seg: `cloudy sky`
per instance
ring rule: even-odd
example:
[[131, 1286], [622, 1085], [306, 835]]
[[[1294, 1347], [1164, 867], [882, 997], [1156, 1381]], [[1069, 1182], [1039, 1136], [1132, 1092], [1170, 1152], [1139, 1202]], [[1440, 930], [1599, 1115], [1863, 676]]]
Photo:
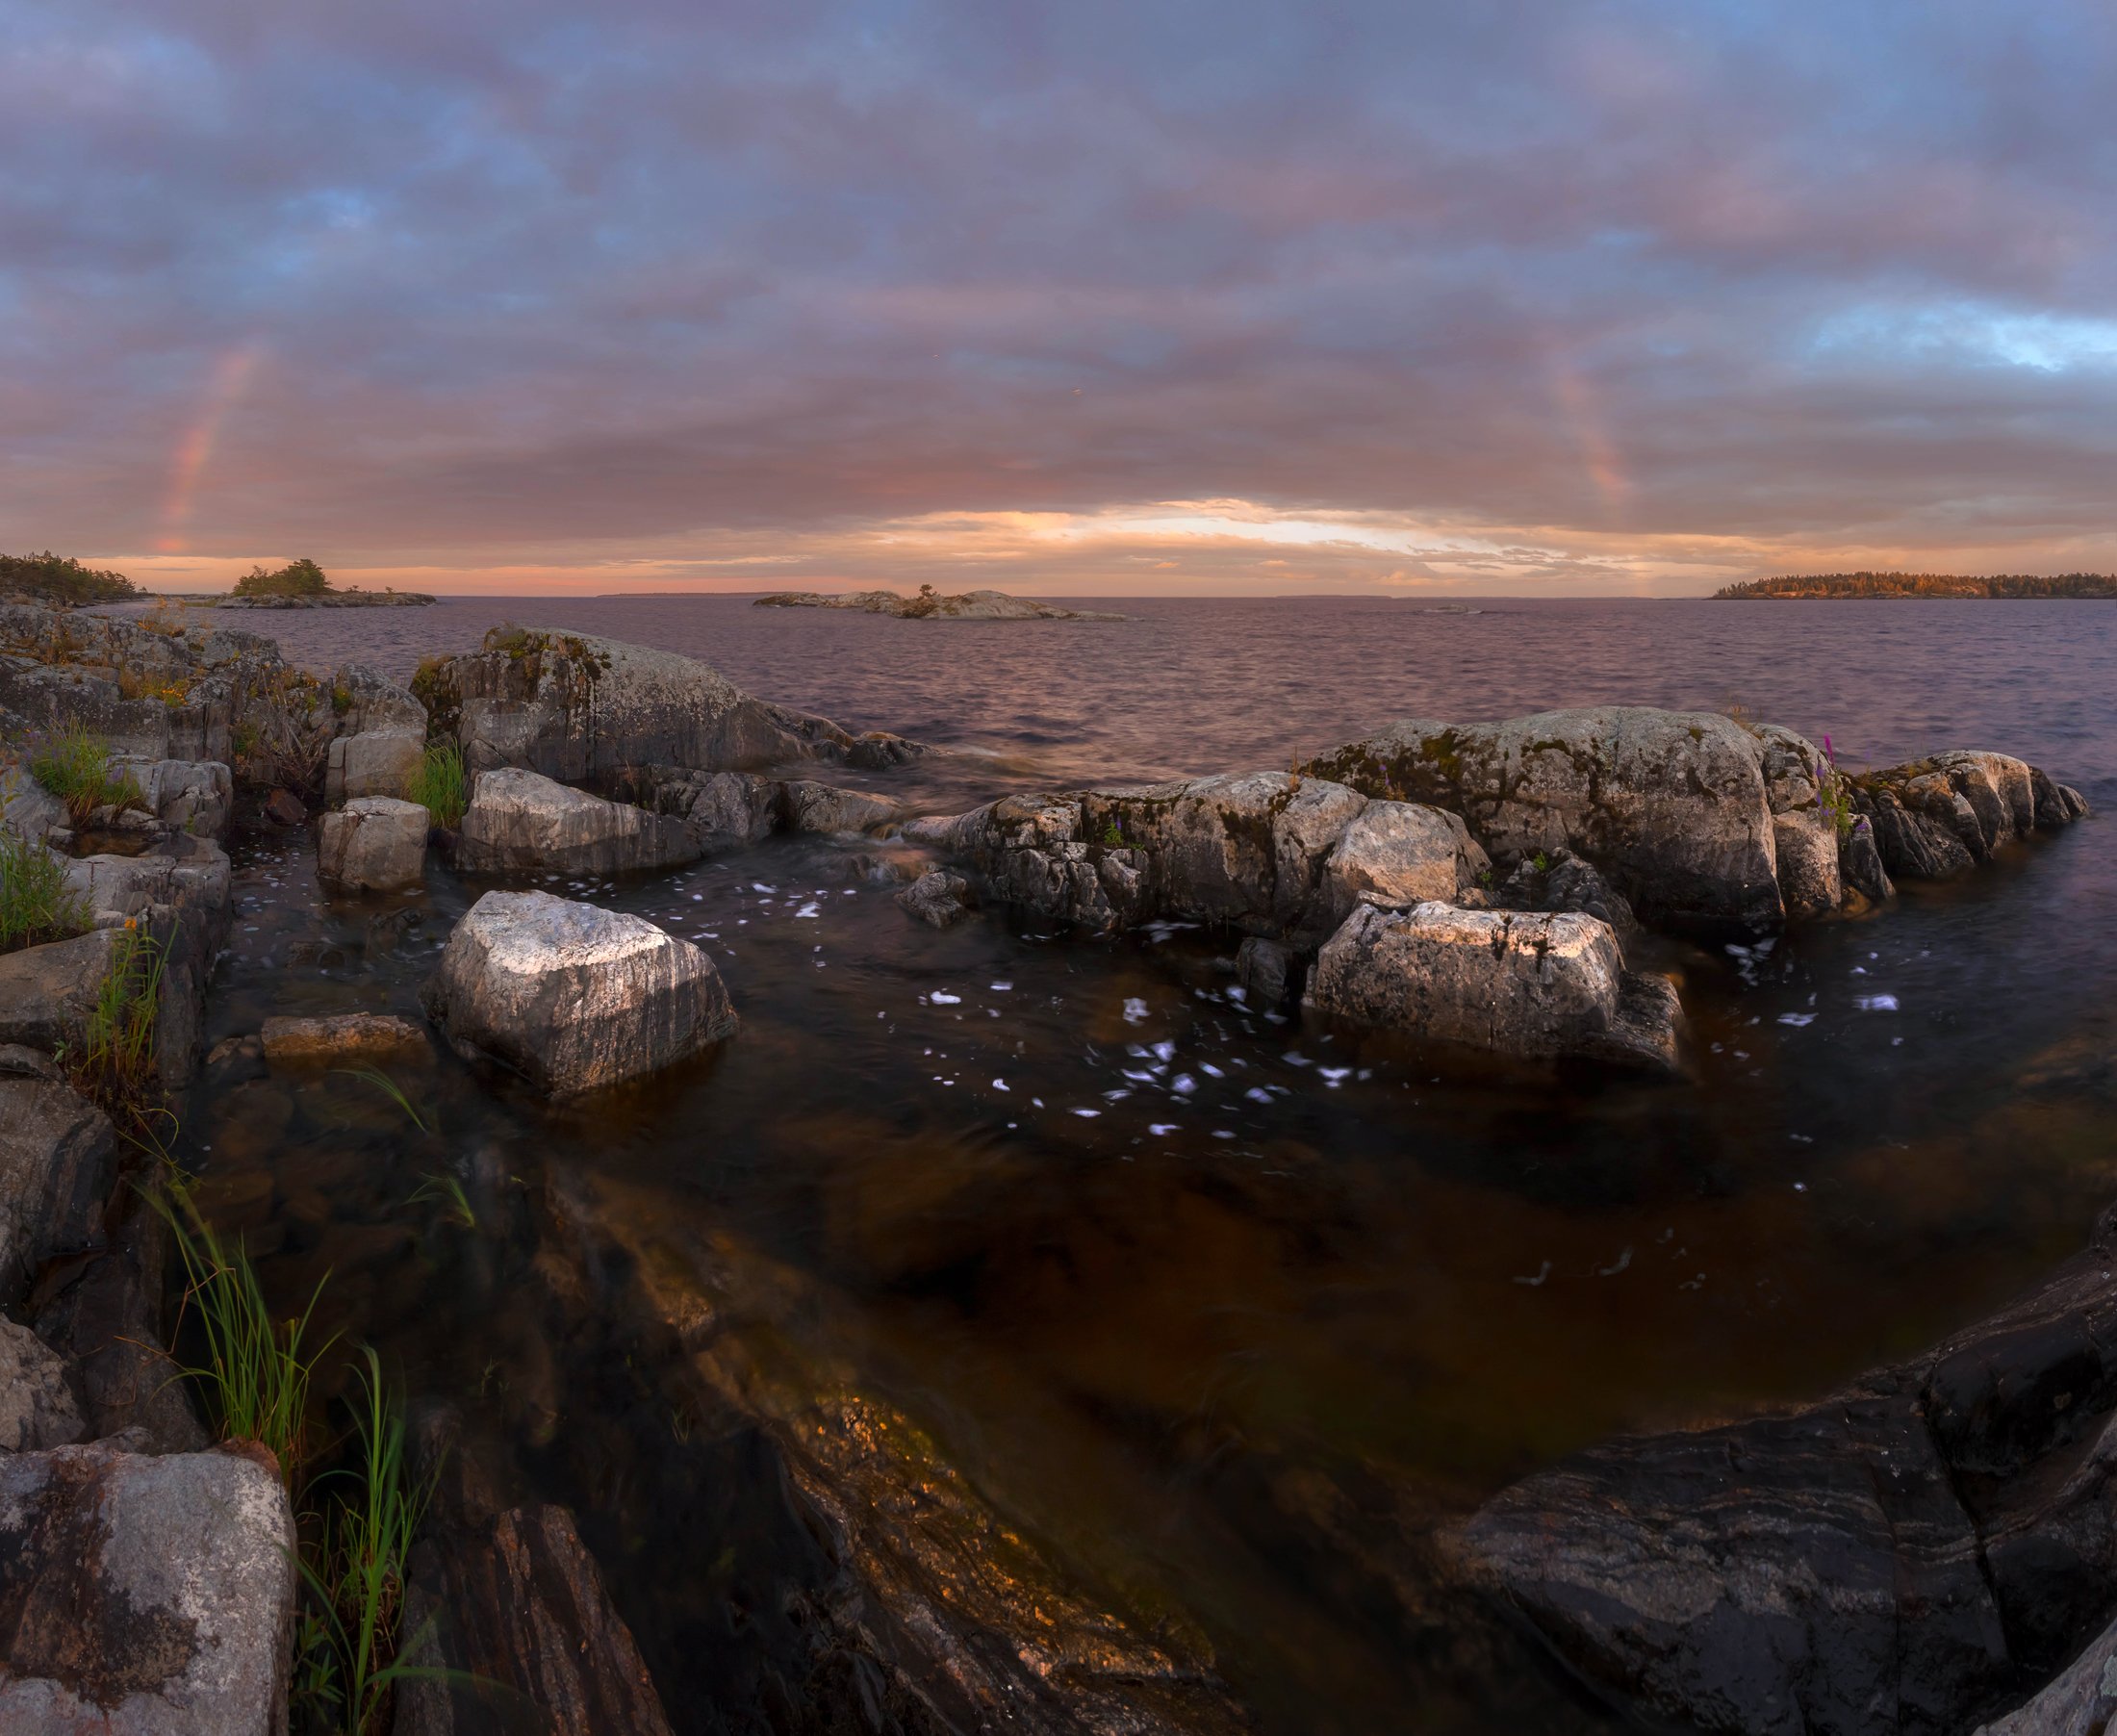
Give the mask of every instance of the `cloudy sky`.
[[506, 591], [989, 584], [1032, 592], [1703, 591], [1730, 576], [1875, 564], [1954, 571], [2117, 570], [2111, 478], [2117, 441], [2117, 13], [2101, 0], [1571, 1], [1262, 0], [0, 0], [0, 549], [55, 547], [179, 589], [303, 553], [350, 581]]

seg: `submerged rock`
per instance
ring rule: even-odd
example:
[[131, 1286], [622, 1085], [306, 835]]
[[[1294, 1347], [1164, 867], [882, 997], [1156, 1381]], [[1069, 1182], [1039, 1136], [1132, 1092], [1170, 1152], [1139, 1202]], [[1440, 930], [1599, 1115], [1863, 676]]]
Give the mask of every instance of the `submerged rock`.
[[701, 950], [639, 918], [535, 892], [491, 892], [482, 897], [455, 928], [421, 1000], [460, 1054], [500, 1061], [550, 1096], [568, 1096], [652, 1072], [701, 1052], [734, 1033], [736, 1018], [713, 963]]
[[948, 929], [969, 912], [970, 887], [960, 875], [936, 870], [925, 875], [895, 895], [896, 904], [915, 917], [934, 929]]
[[1402, 914], [1367, 906], [1357, 908], [1318, 955], [1308, 996], [1318, 1010], [1359, 1022], [1524, 1058], [1576, 1056], [1665, 1065], [1674, 1065], [1673, 994], [1656, 995], [1644, 981], [1629, 996], [1621, 951], [1609, 925], [1586, 914], [1477, 910], [1426, 902]]
[[695, 861], [701, 853], [684, 823], [627, 803], [607, 801], [525, 769], [506, 768], [479, 773], [451, 854], [458, 869], [492, 874], [535, 870], [597, 876], [649, 871]]
[[28, 1736], [95, 1730], [157, 1732], [157, 1736], [270, 1736], [284, 1727], [296, 1584], [293, 1515], [275, 1471], [237, 1450], [149, 1457], [89, 1444], [0, 1458], [0, 1608], [8, 1612], [5, 1672], [0, 1672], [0, 1727]]
[[416, 1668], [459, 1672], [479, 1680], [467, 1682], [416, 1678], [398, 1686], [395, 1736], [460, 1736], [510, 1727], [509, 1706], [534, 1706], [546, 1736], [669, 1736], [670, 1725], [631, 1633], [611, 1604], [600, 1575], [565, 1507], [542, 1504], [480, 1518], [457, 1515], [413, 1549], [405, 1602], [404, 1630], [422, 1639], [410, 1656]]
[[753, 699], [704, 663], [667, 651], [556, 629], [494, 628], [480, 651], [428, 662], [412, 684], [439, 729], [458, 737], [472, 771], [518, 765], [567, 781], [615, 777], [632, 767], [660, 764], [705, 771], [744, 771], [802, 760], [851, 760], [861, 741], [829, 721]]
[[1904, 1364], [1870, 1372], [1821, 1403], [1790, 1414], [1604, 1443], [1503, 1492], [1463, 1528], [1461, 1549], [1475, 1572], [1598, 1692], [1643, 1714], [1713, 1731], [1840, 1736], [1879, 1729], [1934, 1733], [1959, 1730], [2025, 1695], [2117, 1617], [2117, 1533], [2109, 1521], [2117, 1446], [2117, 1228], [2106, 1216], [2092, 1246], [2028, 1297]]
[[430, 1055], [431, 1051], [425, 1032], [406, 1019], [385, 1014], [355, 1013], [309, 1017], [276, 1016], [264, 1020], [259, 1035], [263, 1057], [273, 1067], [370, 1061]]
[[1500, 723], [1460, 725], [1412, 719], [1322, 756], [1302, 769], [1378, 797], [1403, 797], [1458, 814], [1497, 864], [1509, 869], [1525, 857], [1569, 850], [1600, 867], [1648, 920], [1680, 926], [1775, 928], [1784, 918], [1759, 740], [1722, 714], [1608, 706], [1547, 712]]
[[342, 809], [322, 815], [319, 830], [318, 874], [323, 881], [356, 889], [395, 891], [423, 884], [427, 840], [432, 826], [430, 811], [421, 804], [385, 796], [359, 796], [345, 804]]

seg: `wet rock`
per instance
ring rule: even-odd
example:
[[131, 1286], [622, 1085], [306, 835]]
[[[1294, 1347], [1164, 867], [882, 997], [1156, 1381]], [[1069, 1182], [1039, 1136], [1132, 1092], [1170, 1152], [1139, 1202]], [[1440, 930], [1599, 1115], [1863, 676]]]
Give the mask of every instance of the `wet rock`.
[[263, 1736], [283, 1728], [295, 1592], [293, 1522], [288, 1497], [273, 1470], [235, 1450], [151, 1457], [88, 1444], [0, 1459], [0, 1631], [5, 1633], [5, 1670], [0, 1672], [0, 1726], [29, 1736], [86, 1730], [152, 1731], [164, 1736]]
[[106, 929], [0, 956], [0, 1043], [23, 1045], [49, 1052], [64, 1044], [79, 1048], [87, 1020], [111, 967], [115, 932]]
[[1304, 969], [1299, 956], [1282, 943], [1252, 935], [1241, 942], [1236, 957], [1236, 975], [1249, 1004], [1260, 1010], [1277, 1010], [1298, 993]]
[[682, 822], [630, 804], [606, 801], [525, 769], [504, 768], [479, 774], [452, 851], [457, 867], [472, 873], [503, 873], [542, 869], [580, 875], [603, 875], [654, 870], [693, 861], [701, 854]]
[[584, 780], [618, 775], [630, 766], [664, 764], [707, 771], [744, 771], [802, 760], [847, 760], [854, 751], [854, 738], [829, 722], [752, 698], [705, 664], [660, 650], [549, 629], [497, 628], [479, 652], [439, 660], [422, 670], [413, 688], [441, 727], [454, 728], [473, 771], [520, 765], [558, 779]]
[[317, 861], [319, 881], [347, 888], [385, 891], [402, 890], [422, 885], [431, 815], [423, 805], [387, 796], [357, 796], [339, 810], [323, 814], [319, 827]]
[[605, 1731], [668, 1736], [670, 1725], [631, 1633], [615, 1610], [566, 1507], [520, 1507], [477, 1522], [452, 1514], [453, 1522], [433, 1526], [412, 1554], [406, 1598], [405, 1631], [427, 1636], [412, 1656], [416, 1667], [466, 1672], [482, 1680], [476, 1685], [415, 1679], [398, 1688], [395, 1736], [457, 1736], [512, 1731], [532, 1707], [537, 1728], [553, 1736], [601, 1736]]
[[374, 730], [341, 736], [330, 742], [326, 760], [324, 792], [326, 803], [335, 804], [366, 796], [405, 798], [422, 762], [425, 746], [422, 725], [419, 731]]
[[1303, 772], [1342, 782], [1370, 796], [1408, 799], [1458, 813], [1497, 864], [1509, 870], [1522, 858], [1569, 849], [1600, 868], [1644, 915], [1656, 922], [1708, 929], [1774, 927], [1783, 920], [1760, 742], [1725, 715], [1631, 707], [1600, 707], [1542, 713], [1502, 723], [1458, 725], [1410, 720], [1314, 760]]
[[1778, 880], [1789, 918], [1807, 919], [1835, 911], [1844, 901], [1840, 865], [1840, 840], [1831, 817], [1810, 810], [1774, 813], [1773, 823]]
[[[1308, 995], [1318, 1010], [1354, 1021], [1521, 1057], [1589, 1056], [1610, 1059], [1673, 1054], [1673, 1042], [1641, 1044], [1622, 1034], [1612, 1043], [1625, 997], [1625, 974], [1619, 943], [1608, 924], [1583, 914], [1471, 910], [1431, 902], [1398, 914], [1368, 906], [1358, 907], [1318, 955]], [[1633, 1015], [1651, 1017], [1658, 996], [1634, 997]]]
[[785, 827], [790, 832], [826, 833], [865, 832], [894, 821], [903, 810], [900, 804], [881, 797], [811, 780], [785, 782], [781, 790]]
[[857, 734], [846, 756], [846, 763], [859, 769], [883, 770], [908, 763], [924, 755], [930, 751], [926, 745], [888, 731], [875, 730]]
[[951, 927], [969, 912], [970, 887], [961, 876], [944, 871], [935, 871], [927, 874], [894, 896], [899, 906], [935, 930]]
[[305, 824], [308, 814], [306, 804], [290, 789], [278, 788], [271, 791], [263, 804], [263, 813], [268, 820], [282, 827], [293, 827]]
[[2117, 1714], [2117, 1623], [2099, 1634], [2056, 1678], [2017, 1709], [1979, 1727], [1976, 1736], [2106, 1736]]
[[89, 1246], [100, 1235], [103, 1208], [115, 1177], [115, 1133], [105, 1114], [70, 1090], [46, 1058], [23, 1047], [0, 1047], [0, 1304], [19, 1299], [33, 1274], [48, 1259]]
[[1839, 869], [1841, 885], [1848, 893], [1855, 893], [1874, 904], [1882, 904], [1895, 896], [1895, 887], [1883, 864], [1871, 817], [1864, 813], [1856, 816], [1851, 829], [1839, 839]]
[[781, 806], [778, 782], [752, 774], [694, 772], [672, 766], [656, 766], [631, 781], [627, 793], [642, 805], [681, 821], [694, 852], [701, 856], [754, 845], [772, 834], [780, 822]]
[[487, 893], [456, 927], [421, 999], [460, 1053], [490, 1058], [519, 1071], [548, 1095], [566, 1096], [642, 1075], [700, 1053], [734, 1033], [735, 1015], [713, 963], [701, 950], [639, 918], [538, 893]]
[[[727, 1322], [790, 1315], [811, 1322], [836, 1306], [830, 1290], [668, 1208], [665, 1196], [599, 1177], [556, 1176], [548, 1201], [553, 1218], [537, 1270], [555, 1296], [586, 1290], [624, 1315], [642, 1347], [656, 1345], [668, 1398], [701, 1416], [727, 1416], [753, 1428], [818, 1549], [822, 1571], [802, 1596], [802, 1622], [818, 1653], [836, 1662], [810, 1674], [802, 1717], [786, 1727], [849, 1730], [874, 1726], [878, 1707], [900, 1707], [901, 1727], [915, 1732], [1007, 1730], [1048, 1736], [1094, 1731], [1141, 1736], [1230, 1736], [1252, 1725], [1215, 1672], [1210, 1645], [1179, 1613], [1143, 1621], [1068, 1581], [1026, 1527], [959, 1469], [917, 1420], [881, 1396], [848, 1386], [843, 1366], [803, 1353], [812, 1332], [765, 1331], [766, 1355]], [[835, 1672], [849, 1668], [859, 1681], [854, 1692]]]
[[271, 1066], [370, 1064], [412, 1058], [424, 1059], [432, 1054], [426, 1034], [420, 1027], [393, 1015], [356, 1013], [312, 1017], [275, 1017], [265, 1020], [259, 1033], [263, 1054]]
[[1465, 1560], [1567, 1663], [1601, 1693], [1645, 1715], [1719, 1732], [1951, 1731], [2018, 1700], [2117, 1617], [2117, 1541], [2107, 1518], [2117, 1488], [2117, 1225], [2106, 1215], [2092, 1245], [2028, 1296], [1906, 1363], [1872, 1372], [1808, 1409], [1692, 1431], [1610, 1442], [1518, 1484], [1483, 1508], [1461, 1533]]
[[61, 1353], [76, 1371], [89, 1436], [98, 1440], [125, 1434], [140, 1450], [165, 1453], [202, 1451], [208, 1441], [181, 1368], [161, 1347], [167, 1341], [161, 1306], [170, 1250], [168, 1227], [143, 1199], [120, 1193], [111, 1209], [117, 1214], [105, 1246], [80, 1258], [48, 1264], [29, 1304], [38, 1337]]
[[26, 1452], [70, 1444], [82, 1439], [87, 1427], [64, 1361], [28, 1328], [0, 1317], [0, 1454]]
[[1853, 801], [1871, 823], [1881, 862], [1891, 876], [1914, 879], [1948, 879], [1990, 858], [1995, 850], [2036, 830], [2069, 825], [2078, 816], [2062, 789], [2039, 770], [2010, 756], [1987, 753], [1954, 752], [1864, 775], [1854, 781]]

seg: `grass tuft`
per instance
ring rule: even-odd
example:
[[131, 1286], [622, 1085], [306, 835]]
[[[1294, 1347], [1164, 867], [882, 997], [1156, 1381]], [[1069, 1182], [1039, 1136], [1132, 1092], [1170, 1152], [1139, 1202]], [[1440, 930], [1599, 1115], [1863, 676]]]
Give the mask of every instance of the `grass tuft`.
[[355, 1461], [341, 1473], [354, 1487], [332, 1502], [324, 1517], [317, 1562], [300, 1564], [314, 1602], [304, 1637], [312, 1650], [320, 1640], [336, 1663], [336, 1672], [309, 1672], [337, 1709], [344, 1729], [355, 1736], [385, 1726], [393, 1685], [401, 1680], [450, 1675], [446, 1672], [410, 1666], [401, 1660], [417, 1650], [422, 1635], [400, 1635], [408, 1558], [432, 1493], [433, 1480], [414, 1481], [408, 1466], [402, 1403], [385, 1383], [374, 1348], [363, 1345], [364, 1366], [356, 1367], [362, 1389], [354, 1418]]
[[67, 884], [65, 864], [52, 851], [8, 828], [0, 818], [0, 953], [82, 934], [91, 926], [87, 901]]
[[403, 1111], [422, 1135], [431, 1131], [399, 1086], [381, 1069], [371, 1066], [332, 1069], [337, 1074], [357, 1079], [376, 1086], [391, 1098]]
[[112, 774], [109, 744], [102, 737], [78, 726], [72, 726], [48, 737], [31, 755], [30, 771], [37, 782], [64, 804], [73, 826], [79, 829], [100, 807], [137, 803], [143, 799], [140, 787], [129, 773]]
[[230, 1249], [203, 1218], [186, 1187], [170, 1178], [149, 1199], [170, 1227], [187, 1273], [186, 1309], [196, 1307], [206, 1343], [207, 1362], [185, 1368], [210, 1397], [226, 1439], [257, 1441], [274, 1453], [288, 1486], [294, 1487], [308, 1454], [307, 1410], [313, 1368], [332, 1340], [305, 1348], [310, 1323], [326, 1280], [319, 1281], [303, 1312], [283, 1321], [272, 1316], [252, 1264], [240, 1242]]
[[437, 1202], [444, 1206], [444, 1217], [467, 1230], [476, 1228], [475, 1216], [460, 1179], [446, 1172], [429, 1172], [424, 1175], [421, 1184], [408, 1198], [407, 1203]]
[[460, 745], [449, 740], [429, 744], [409, 784], [408, 799], [425, 805], [435, 826], [451, 830], [459, 826], [470, 801], [470, 782]]

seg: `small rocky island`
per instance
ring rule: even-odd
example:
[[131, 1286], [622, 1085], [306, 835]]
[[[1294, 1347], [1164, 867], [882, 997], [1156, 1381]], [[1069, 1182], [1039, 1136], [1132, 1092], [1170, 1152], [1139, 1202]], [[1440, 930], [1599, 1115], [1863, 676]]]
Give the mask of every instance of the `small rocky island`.
[[241, 579], [227, 597], [210, 600], [207, 605], [222, 609], [288, 609], [409, 607], [431, 605], [438, 600], [430, 594], [387, 590], [372, 593], [356, 587], [338, 588], [331, 586], [321, 567], [305, 557], [273, 571], [257, 566]]
[[1125, 616], [1107, 612], [1071, 610], [985, 589], [952, 595], [939, 594], [930, 585], [922, 585], [917, 596], [906, 597], [887, 590], [837, 594], [778, 593], [756, 599], [752, 606], [828, 608], [892, 616], [903, 619], [1121, 621]]
[[[1476, 725], [1407, 719], [1294, 767], [1138, 785], [1026, 791], [944, 816], [830, 780], [838, 767], [886, 774], [933, 751], [754, 699], [704, 664], [653, 649], [547, 629], [497, 628], [478, 651], [428, 660], [407, 689], [357, 665], [319, 680], [242, 629], [160, 626], [0, 607], [0, 722], [18, 744], [1, 821], [10, 919], [0, 969], [0, 1603], [22, 1614], [0, 1683], [0, 1723], [186, 1731], [283, 1731], [311, 1535], [297, 1460], [305, 1437], [240, 1425], [217, 1387], [169, 1359], [183, 1261], [197, 1294], [238, 1271], [155, 1143], [173, 1092], [209, 1069], [355, 1068], [380, 1055], [460, 1056], [483, 1090], [524, 1092], [537, 1112], [747, 1041], [718, 965], [690, 938], [547, 888], [560, 875], [661, 874], [797, 831], [889, 850], [905, 919], [942, 930], [984, 912], [1093, 932], [1195, 924], [1227, 947], [1238, 1001], [1419, 1040], [1430, 1063], [1628, 1072], [1687, 1089], [1684, 988], [1664, 958], [1687, 935], [1761, 937], [1850, 912], [1884, 917], [1900, 881], [1955, 878], [2087, 812], [2078, 792], [2008, 754], [1962, 750], [1854, 776], [1796, 731], [1714, 714], [1602, 706]], [[2117, 1703], [2117, 1550], [2108, 1476], [2117, 1426], [2117, 1231], [2108, 1226], [2030, 1298], [1793, 1413], [1605, 1445], [1533, 1475], [1490, 1502], [1446, 1541], [1457, 1586], [1534, 1631], [1594, 1694], [1651, 1719], [1719, 1731], [1955, 1730], [2030, 1701], [2005, 1729], [2087, 1729], [2060, 1714]], [[848, 1386], [818, 1403], [782, 1392], [716, 1330], [719, 1307], [676, 1308], [655, 1289], [661, 1268], [589, 1183], [548, 1205], [514, 1284], [524, 1308], [583, 1292], [589, 1267], [626, 1271], [637, 1331], [784, 1472], [777, 1485], [830, 1544], [831, 1595], [803, 1607], [811, 1646], [845, 1666], [800, 1727], [959, 1729], [1243, 1731], [1253, 1723], [1180, 1621], [1146, 1621], [1077, 1587], [880, 1397]], [[396, 1643], [419, 1662], [579, 1712], [565, 1730], [670, 1728], [653, 1682], [566, 1506], [506, 1504], [430, 1469]], [[337, 892], [418, 892], [433, 858], [497, 880], [454, 923], [421, 1001], [427, 1024], [368, 1011], [277, 1020], [202, 1056], [204, 996], [232, 922], [228, 826], [239, 805], [289, 832], [317, 819], [317, 874]], [[396, 1729], [449, 1728], [447, 1684], [409, 1677], [396, 1687]]]

